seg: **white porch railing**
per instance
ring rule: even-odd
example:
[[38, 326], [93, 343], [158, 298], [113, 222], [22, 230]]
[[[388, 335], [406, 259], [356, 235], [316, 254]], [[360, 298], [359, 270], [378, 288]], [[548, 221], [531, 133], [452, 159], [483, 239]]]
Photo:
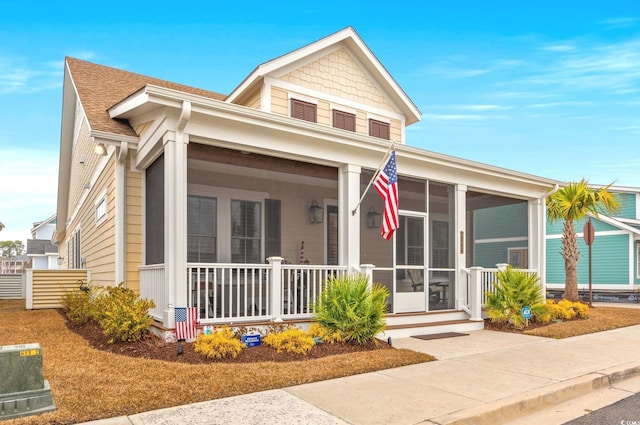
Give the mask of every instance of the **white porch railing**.
[[167, 306], [165, 286], [165, 268], [164, 264], [158, 264], [154, 265], [139, 266], [140, 289], [140, 297], [144, 299], [149, 299], [154, 301], [155, 307], [149, 311], [149, 315], [158, 321], [163, 322], [163, 312]]
[[347, 273], [347, 267], [330, 266], [294, 265], [284, 264], [281, 267], [281, 278], [282, 288], [281, 292], [282, 306], [281, 316], [286, 317], [305, 315], [310, 315], [313, 311], [312, 305], [319, 296], [326, 285], [327, 280], [330, 276], [339, 277]]
[[189, 263], [187, 267], [188, 277], [187, 288], [189, 296], [189, 306], [198, 307], [200, 322], [206, 324], [270, 320], [276, 318], [303, 318], [311, 316], [313, 304], [322, 291], [329, 276], [341, 276], [347, 272], [347, 267], [318, 265], [298, 265], [282, 264], [280, 257], [270, 258], [270, 264], [225, 264], [215, 263], [211, 264]]
[[[463, 281], [462, 288], [463, 290], [461, 308], [471, 314], [471, 320], [482, 319], [482, 309], [486, 303], [487, 294], [495, 291], [494, 285], [497, 281], [496, 273], [502, 268], [487, 269], [480, 267], [470, 267], [472, 268], [462, 270]], [[536, 269], [520, 269], [529, 274], [537, 273]]]

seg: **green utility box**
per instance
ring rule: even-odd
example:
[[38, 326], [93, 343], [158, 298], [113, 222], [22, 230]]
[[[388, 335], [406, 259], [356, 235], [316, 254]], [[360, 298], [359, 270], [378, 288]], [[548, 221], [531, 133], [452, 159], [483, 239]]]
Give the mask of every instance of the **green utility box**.
[[42, 350], [38, 343], [6, 346], [0, 346], [0, 420], [20, 417], [48, 412], [56, 409], [48, 382], [44, 380]]

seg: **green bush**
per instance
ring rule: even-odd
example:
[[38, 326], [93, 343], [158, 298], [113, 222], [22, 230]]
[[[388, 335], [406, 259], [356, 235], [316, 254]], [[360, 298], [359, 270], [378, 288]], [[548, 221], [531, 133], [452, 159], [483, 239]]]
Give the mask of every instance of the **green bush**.
[[544, 321], [548, 313], [548, 309], [541, 288], [537, 274], [530, 274], [521, 270], [509, 267], [496, 273], [497, 281], [494, 285], [494, 291], [486, 293], [486, 314], [494, 322], [507, 322], [519, 329], [524, 328], [527, 322], [522, 316], [521, 312], [523, 307], [530, 306], [532, 313], [531, 321]]
[[314, 320], [332, 333], [339, 333], [344, 336], [346, 342], [362, 344], [375, 340], [376, 335], [384, 330], [385, 324], [384, 315], [387, 310], [386, 298], [389, 296], [389, 292], [385, 287], [375, 283], [370, 285], [366, 276], [359, 274], [347, 275], [337, 278], [331, 277], [314, 305]]
[[95, 314], [93, 304], [93, 289], [86, 291], [78, 289], [71, 291], [67, 291], [61, 296], [60, 301], [65, 315], [69, 320], [78, 325], [84, 325], [93, 319]]
[[210, 359], [222, 359], [230, 356], [235, 359], [246, 346], [235, 336], [233, 331], [228, 326], [224, 326], [221, 328], [216, 329], [214, 333], [208, 334], [200, 333], [194, 343], [194, 349], [197, 353], [201, 354]]
[[109, 342], [112, 343], [116, 341], [136, 341], [142, 338], [143, 334], [147, 332], [153, 320], [148, 314], [149, 309], [155, 307], [153, 301], [139, 298], [137, 294], [132, 290], [125, 288], [122, 283], [115, 287], [107, 287], [104, 293], [97, 297], [93, 302], [96, 313], [96, 319], [103, 331], [105, 335], [109, 337]]
[[302, 354], [306, 355], [314, 347], [315, 343], [314, 339], [307, 333], [299, 328], [290, 327], [286, 330], [278, 333], [268, 333], [264, 338], [264, 343], [276, 349], [279, 354], [284, 351], [288, 352]]

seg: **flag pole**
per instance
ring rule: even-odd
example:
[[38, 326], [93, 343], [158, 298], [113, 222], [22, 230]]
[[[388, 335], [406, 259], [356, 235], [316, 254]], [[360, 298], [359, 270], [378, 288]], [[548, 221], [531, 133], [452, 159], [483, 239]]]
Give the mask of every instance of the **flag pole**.
[[372, 184], [377, 177], [386, 161], [388, 156], [395, 146], [395, 140], [392, 140], [390, 146], [386, 152], [380, 164], [374, 173], [371, 179], [357, 204], [352, 211], [352, 215], [356, 214], [357, 210], [362, 202]]

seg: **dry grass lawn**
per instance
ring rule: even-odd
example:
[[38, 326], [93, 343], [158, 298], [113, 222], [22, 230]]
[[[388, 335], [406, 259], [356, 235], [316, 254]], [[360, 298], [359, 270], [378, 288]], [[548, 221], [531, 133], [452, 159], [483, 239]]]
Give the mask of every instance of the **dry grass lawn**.
[[39, 342], [43, 350], [44, 374], [50, 384], [57, 411], [3, 422], [7, 424], [70, 424], [123, 415], [128, 415], [173, 406], [307, 383], [434, 360], [430, 355], [402, 349], [379, 350], [339, 355], [318, 359], [286, 363], [228, 364], [216, 363], [201, 365], [184, 364], [128, 357], [92, 349], [84, 339], [67, 328], [61, 315], [55, 310], [40, 310], [28, 311], [24, 309], [24, 300], [0, 300], [0, 346]]
[[[128, 415], [178, 405], [214, 399], [368, 372], [434, 360], [428, 355], [401, 349], [368, 351], [297, 362], [282, 363], [232, 364], [216, 363], [201, 365], [174, 363], [129, 357], [105, 352], [91, 348], [84, 339], [67, 328], [62, 317], [57, 311], [49, 310], [26, 311], [22, 300], [0, 300], [0, 346], [36, 342], [42, 345], [45, 371], [45, 379], [49, 381], [57, 408], [55, 412], [3, 422], [7, 424], [70, 424], [123, 415]], [[597, 307], [590, 310], [590, 318], [582, 320], [566, 321], [523, 331], [527, 334], [557, 338], [561, 338], [632, 325], [640, 324], [640, 308], [625, 308]]]
[[580, 320], [574, 320], [557, 323], [524, 331], [525, 334], [553, 338], [563, 338], [608, 330], [623, 327], [640, 324], [640, 308], [609, 307], [598, 306], [589, 309], [589, 318]]

